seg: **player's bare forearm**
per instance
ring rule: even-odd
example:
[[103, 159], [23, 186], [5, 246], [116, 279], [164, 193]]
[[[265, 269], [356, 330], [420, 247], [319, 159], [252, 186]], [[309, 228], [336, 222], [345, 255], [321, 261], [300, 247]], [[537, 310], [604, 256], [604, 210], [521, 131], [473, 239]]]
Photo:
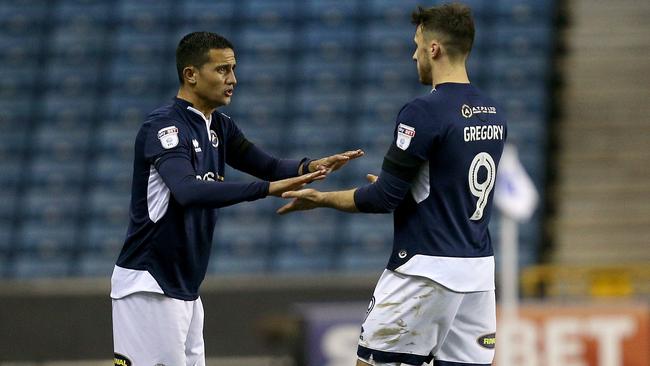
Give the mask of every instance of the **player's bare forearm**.
[[354, 200], [354, 193], [356, 189], [353, 189], [344, 191], [324, 192], [321, 193], [321, 198], [320, 207], [327, 207], [335, 209], [342, 211], [354, 213], [359, 211], [356, 206]]
[[284, 214], [296, 211], [300, 211], [309, 210], [320, 207], [328, 207], [347, 212], [358, 212], [354, 200], [354, 189], [346, 191], [322, 192], [312, 189], [305, 189], [303, 190], [286, 192], [282, 194], [282, 198], [293, 198], [293, 200], [284, 206], [277, 210], [277, 213]]

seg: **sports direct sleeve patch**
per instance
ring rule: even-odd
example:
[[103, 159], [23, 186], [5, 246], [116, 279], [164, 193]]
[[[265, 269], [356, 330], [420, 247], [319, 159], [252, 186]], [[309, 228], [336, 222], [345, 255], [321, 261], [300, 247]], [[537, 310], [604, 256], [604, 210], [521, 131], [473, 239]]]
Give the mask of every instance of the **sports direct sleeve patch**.
[[414, 127], [413, 127], [400, 123], [397, 130], [397, 139], [396, 144], [399, 149], [405, 150], [409, 147], [411, 140], [415, 135], [415, 131]]
[[166, 149], [170, 149], [177, 146], [179, 142], [178, 133], [178, 129], [174, 126], [170, 126], [159, 130], [157, 135], [160, 141], [163, 148]]

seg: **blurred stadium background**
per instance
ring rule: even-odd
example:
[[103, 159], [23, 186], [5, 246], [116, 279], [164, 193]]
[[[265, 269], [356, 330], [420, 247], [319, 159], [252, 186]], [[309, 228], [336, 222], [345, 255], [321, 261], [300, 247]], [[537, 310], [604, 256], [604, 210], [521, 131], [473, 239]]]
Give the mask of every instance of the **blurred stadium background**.
[[[180, 37], [194, 30], [210, 30], [224, 35], [236, 45], [238, 83], [232, 105], [225, 109], [250, 139], [280, 157], [318, 156], [361, 147], [367, 155], [317, 185], [322, 189], [353, 187], [363, 183], [366, 172], [377, 173], [391, 138], [394, 117], [404, 103], [430, 89], [418, 84], [409, 14], [417, 6], [437, 3], [406, 0], [113, 0], [4, 0], [0, 2], [0, 306], [0, 365], [14, 365], [107, 364], [112, 355], [110, 320], [109, 277], [126, 230], [134, 137], [147, 112], [174, 97], [177, 87], [174, 52]], [[650, 109], [650, 2], [638, 0], [469, 0], [476, 20], [477, 36], [469, 63], [470, 79], [504, 105], [509, 119], [509, 142], [513, 143], [542, 200], [532, 218], [519, 226], [519, 259], [522, 319], [500, 341], [503, 365], [650, 365], [650, 175], [649, 171]], [[392, 217], [344, 215], [325, 210], [283, 217], [272, 214], [282, 201], [268, 199], [224, 209], [216, 233], [209, 273], [202, 292], [206, 311], [206, 350], [213, 365], [351, 365], [360, 318], [391, 249]], [[499, 217], [492, 219], [492, 237], [499, 252]], [[251, 178], [230, 169], [225, 179], [244, 180]]]

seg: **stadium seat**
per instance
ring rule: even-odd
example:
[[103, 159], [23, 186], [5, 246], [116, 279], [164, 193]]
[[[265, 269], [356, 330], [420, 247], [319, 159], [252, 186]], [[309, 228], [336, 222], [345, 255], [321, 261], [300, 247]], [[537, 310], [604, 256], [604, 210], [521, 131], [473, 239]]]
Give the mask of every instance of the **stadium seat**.
[[50, 223], [46, 220], [36, 219], [32, 219], [25, 221], [19, 231], [19, 237], [18, 241], [20, 249], [24, 251], [30, 251], [42, 257], [51, 256], [59, 256], [61, 252], [68, 251], [76, 246], [78, 241], [77, 234], [77, 229], [75, 220], [67, 218], [55, 223]]
[[182, 24], [195, 29], [204, 29], [208, 31], [215, 31], [210, 28], [216, 28], [221, 29], [224, 25], [232, 22], [236, 15], [238, 2], [230, 0], [214, 1], [194, 0], [186, 0], [181, 2], [181, 11]]
[[344, 270], [352, 272], [369, 271], [378, 271], [383, 269], [388, 261], [392, 250], [393, 236], [393, 232], [392, 215], [354, 215], [346, 217], [344, 227], [346, 239], [339, 248], [340, 256], [338, 259], [339, 267]]
[[502, 56], [509, 59], [515, 56], [535, 56], [541, 60], [546, 62], [548, 53], [554, 51], [554, 41], [551, 27], [543, 24], [533, 24], [535, 25], [515, 26], [512, 25], [495, 27], [493, 37], [494, 46], [498, 48]]
[[[361, 35], [360, 41], [369, 46], [369, 50], [378, 58], [395, 60], [399, 61], [404, 60], [410, 61], [412, 55], [416, 48], [413, 38], [415, 33], [415, 27], [409, 22], [404, 22], [400, 25], [395, 25], [387, 26], [384, 20], [372, 20], [364, 30]], [[413, 66], [414, 62], [409, 62]]]
[[39, 30], [48, 14], [48, 0], [26, 0], [24, 1], [9, 1], [0, 3], [0, 26], [3, 30], [3, 34], [5, 33], [14, 35], [27, 33], [35, 30]]
[[99, 85], [99, 81], [101, 76], [98, 62], [89, 60], [82, 65], [70, 64], [70, 62], [64, 59], [58, 59], [49, 63], [46, 70], [46, 76], [45, 85], [50, 90], [56, 90], [59, 94], [67, 96], [83, 96], [96, 91]]
[[273, 259], [273, 270], [283, 272], [301, 272], [318, 270], [322, 271], [332, 269], [335, 250], [335, 245], [339, 240], [338, 234], [340, 229], [338, 223], [338, 219], [332, 211], [321, 210], [295, 215], [291, 219], [285, 218], [281, 219], [274, 236], [275, 246], [277, 250]]
[[347, 115], [349, 111], [351, 100], [348, 90], [340, 90], [336, 89], [331, 91], [321, 90], [315, 90], [306, 85], [296, 90], [295, 100], [296, 104], [294, 106], [298, 117], [315, 121], [331, 122], [343, 118], [347, 119]]
[[333, 57], [310, 54], [301, 59], [296, 68], [296, 74], [297, 82], [304, 87], [310, 88], [317, 93], [321, 91], [335, 91], [345, 95], [349, 94], [350, 82], [356, 77], [355, 72], [358, 67], [352, 56], [348, 53], [338, 56], [334, 55]]
[[131, 159], [119, 158], [109, 152], [106, 152], [101, 154], [95, 162], [95, 166], [90, 173], [89, 177], [91, 182], [96, 185], [99, 185], [117, 191], [126, 191], [130, 186], [133, 170], [133, 160]]
[[215, 230], [210, 267], [211, 272], [226, 273], [242, 273], [261, 272], [266, 269], [271, 233], [272, 217], [270, 213], [268, 215], [250, 218], [227, 216], [220, 219]]
[[97, 184], [89, 192], [87, 212], [88, 216], [91, 220], [95, 220], [99, 222], [103, 222], [109, 225], [126, 226], [129, 218], [130, 190], [119, 190], [111, 189], [102, 184]]
[[549, 0], [532, 1], [524, 0], [498, 0], [496, 3], [496, 14], [498, 17], [498, 21], [505, 23], [513, 23], [526, 24], [530, 22], [535, 22], [546, 21], [550, 23], [553, 17], [555, 6], [555, 0]]
[[109, 2], [102, 0], [68, 0], [57, 3], [53, 10], [53, 14], [54, 22], [59, 25], [65, 24], [76, 30], [76, 33], [91, 32], [95, 32], [99, 29], [108, 25], [113, 20], [110, 16], [111, 7]]
[[387, 21], [395, 23], [404, 23], [410, 21], [410, 14], [421, 2], [414, 0], [405, 0], [397, 2], [390, 0], [371, 0], [368, 5], [369, 5], [370, 14], [377, 18], [381, 18]]
[[52, 42], [48, 50], [48, 56], [65, 60], [69, 63], [82, 64], [93, 60], [97, 60], [103, 55], [106, 50], [106, 36], [105, 32], [95, 29], [91, 32], [76, 32], [74, 28], [70, 29], [66, 24], [61, 24], [60, 26], [54, 27], [50, 42]]
[[[102, 116], [105, 119], [101, 122], [114, 123], [129, 128], [133, 128], [133, 135], [135, 138], [135, 132], [145, 120], [148, 114], [157, 108], [166, 104], [172, 103], [172, 97], [175, 95], [159, 96], [151, 95], [134, 97], [127, 94], [128, 92], [123, 93], [121, 91], [131, 87], [131, 85], [120, 84], [116, 86], [103, 102], [102, 108], [104, 112]], [[139, 87], [147, 88], [147, 82], [142, 78], [134, 78], [135, 84]]]
[[[275, 56], [266, 55], [261, 57], [256, 56], [255, 52], [243, 51], [236, 56], [238, 64], [235, 73], [238, 80], [238, 85], [235, 89], [236, 98], [233, 101], [233, 105], [239, 103], [237, 99], [241, 97], [246, 97], [247, 91], [257, 89], [261, 91], [267, 91], [270, 95], [275, 89], [283, 93], [287, 85], [293, 82], [293, 73], [292, 64], [288, 58]], [[261, 60], [273, 61], [271, 62], [262, 62]]]
[[248, 21], [258, 24], [271, 25], [275, 25], [284, 23], [288, 20], [292, 20], [297, 13], [297, 2], [293, 0], [276, 0], [271, 2], [264, 0], [249, 0], [244, 2], [242, 15]]
[[98, 253], [93, 250], [88, 251], [83, 251], [75, 264], [74, 269], [76, 271], [75, 275], [86, 277], [93, 277], [110, 278], [116, 262], [117, 256], [117, 252], [114, 256]]
[[13, 258], [9, 276], [22, 279], [39, 278], [58, 278], [70, 276], [70, 267], [72, 263], [69, 259], [69, 255], [65, 252], [55, 256], [37, 256], [30, 252], [20, 252]]
[[355, 17], [358, 12], [358, 1], [354, 0], [309, 0], [306, 1], [303, 9], [312, 22], [322, 23], [330, 26], [341, 25], [346, 23], [350, 24], [354, 24]]
[[0, 222], [5, 222], [7, 221], [16, 215], [16, 203], [17, 199], [16, 195], [17, 191], [13, 187], [9, 188], [5, 187], [0, 192]]
[[[95, 99], [93, 94], [80, 96], [73, 98], [61, 95], [53, 89], [45, 95], [43, 114], [46, 121], [37, 134], [40, 143], [46, 144], [51, 141], [53, 134], [58, 134], [63, 135], [67, 133], [79, 134], [88, 131], [92, 125], [89, 123], [96, 115], [97, 100]], [[76, 144], [85, 144], [87, 139], [77, 141]], [[66, 136], [56, 136], [62, 138]]]
[[321, 24], [307, 24], [301, 32], [303, 32], [300, 38], [300, 45], [303, 49], [317, 52], [317, 54], [332, 54], [337, 55], [352, 51], [358, 45], [357, 38], [357, 33], [355, 28], [351, 26], [340, 25], [332, 26], [325, 26]]
[[114, 122], [108, 121], [100, 126], [97, 132], [98, 137], [94, 148], [101, 153], [108, 153], [123, 159], [131, 160], [133, 155], [134, 145], [140, 126], [145, 120], [143, 115], [138, 122], [134, 121], [130, 123], [126, 121], [118, 121]]
[[172, 74], [174, 70], [163, 70], [161, 64], [151, 61], [144, 63], [134, 63], [127, 58], [117, 58], [115, 62], [110, 65], [108, 70], [110, 79], [112, 93], [126, 100], [131, 99], [131, 104], [136, 104], [137, 100], [133, 100], [132, 94], [138, 95], [139, 100], [158, 97], [158, 95], [150, 93], [147, 95], [146, 91], [152, 91], [156, 92], [165, 84], [164, 79], [164, 75]]
[[69, 159], [55, 160], [51, 157], [45, 156], [41, 156], [34, 160], [29, 168], [29, 176], [28, 180], [31, 185], [35, 187], [44, 187], [50, 189], [66, 189], [72, 187], [77, 187], [85, 180], [85, 160], [81, 159]]
[[[21, 156], [20, 157], [21, 152], [16, 151], [10, 156], [1, 158], [0, 162], [0, 166], [2, 170], [2, 174], [0, 176], [0, 190], [4, 191], [12, 189], [18, 186], [22, 179], [23, 173], [24, 168], [20, 160]], [[20, 158], [16, 159], [16, 154]]]
[[83, 250], [92, 252], [115, 260], [123, 245], [127, 233], [128, 215], [121, 223], [108, 223], [98, 218], [89, 221], [81, 234], [81, 246]]
[[24, 201], [21, 207], [23, 217], [28, 219], [32, 218], [40, 220], [47, 220], [53, 222], [72, 220], [79, 215], [81, 196], [78, 189], [72, 189], [60, 191], [58, 190], [51, 191], [38, 187], [40, 188], [30, 188], [25, 192]]
[[[2, 215], [2, 203], [0, 203], [0, 257], [3, 257], [4, 253], [7, 253], [9, 248], [11, 247], [13, 230], [12, 223], [10, 217], [6, 217]], [[0, 194], [0, 198], [4, 198], [4, 194]]]
[[541, 121], [545, 119], [548, 103], [548, 97], [543, 89], [525, 89], [514, 91], [492, 88], [488, 88], [493, 98], [506, 110], [507, 116], [510, 121], [514, 121], [531, 118], [535, 118]]
[[174, 8], [171, 0], [120, 0], [117, 5], [116, 15], [123, 27], [128, 27], [133, 30], [142, 32], [164, 30], [169, 24], [168, 22], [172, 16], [172, 12]]

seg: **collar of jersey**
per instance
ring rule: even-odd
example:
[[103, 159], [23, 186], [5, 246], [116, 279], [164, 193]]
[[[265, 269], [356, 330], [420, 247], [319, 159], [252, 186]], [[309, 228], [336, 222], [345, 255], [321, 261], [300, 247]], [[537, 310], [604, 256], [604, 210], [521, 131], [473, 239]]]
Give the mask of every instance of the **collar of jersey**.
[[206, 117], [202, 112], [197, 109], [193, 107], [192, 103], [189, 102], [183, 99], [176, 97], [176, 101], [190, 111], [193, 112], [202, 118], [206, 125], [206, 126], [208, 133], [208, 137], [210, 134], [210, 128], [211, 124], [212, 116]]

